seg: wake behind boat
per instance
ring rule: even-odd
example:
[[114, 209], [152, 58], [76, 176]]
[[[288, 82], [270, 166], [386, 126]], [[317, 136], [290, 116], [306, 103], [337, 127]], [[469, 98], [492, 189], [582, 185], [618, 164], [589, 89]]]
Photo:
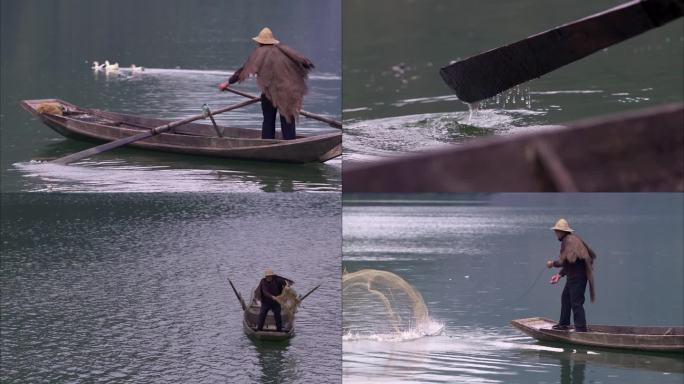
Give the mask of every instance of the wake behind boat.
[[623, 326], [588, 325], [588, 332], [576, 332], [572, 330], [555, 330], [551, 328], [556, 322], [542, 317], [535, 317], [510, 321], [511, 325], [528, 335], [540, 341], [565, 343], [607, 348], [665, 352], [684, 352], [684, 327], [680, 326], [666, 327]]
[[[296, 163], [317, 162], [324, 162], [341, 155], [342, 145], [342, 133], [334, 133], [308, 136], [298, 135], [294, 140], [280, 140], [280, 134], [276, 134], [276, 139], [261, 139], [261, 131], [254, 129], [238, 128], [192, 123], [187, 123], [174, 128], [170, 131], [128, 144], [135, 147], [159, 151], [227, 158]], [[57, 132], [67, 137], [79, 140], [110, 142], [138, 134], [173, 122], [168, 120], [137, 116], [94, 109], [83, 108], [59, 99], [39, 99], [35, 100], [22, 100], [21, 105]], [[47, 105], [56, 106], [59, 110], [42, 108]]]

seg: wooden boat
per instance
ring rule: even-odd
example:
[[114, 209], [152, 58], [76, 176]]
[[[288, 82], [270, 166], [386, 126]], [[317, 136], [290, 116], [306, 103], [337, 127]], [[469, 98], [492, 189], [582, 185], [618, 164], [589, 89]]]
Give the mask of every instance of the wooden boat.
[[535, 317], [510, 321], [511, 325], [528, 335], [540, 341], [576, 344], [595, 347], [664, 352], [684, 352], [684, 327], [680, 326], [670, 327], [611, 326], [601, 325], [588, 325], [588, 332], [576, 332], [572, 329], [567, 331], [550, 329], [557, 322], [543, 317]]
[[[287, 311], [284, 306], [281, 312], [282, 320], [282, 331], [277, 331], [275, 320], [273, 313], [269, 311], [261, 331], [257, 331], [257, 325], [261, 304], [256, 298], [256, 288], [252, 291], [252, 295], [248, 306], [244, 301], [242, 297], [230, 279], [227, 279], [243, 310], [243, 329], [246, 335], [254, 340], [273, 341], [283, 341], [295, 336], [295, 319], [296, 305], [292, 311]], [[309, 290], [305, 295], [294, 296], [296, 298], [290, 300], [298, 300], [299, 304], [320, 287], [320, 284]], [[294, 289], [291, 293], [295, 295]]]
[[343, 192], [369, 192], [392, 193], [421, 192], [545, 192], [558, 191], [571, 192], [612, 191], [684, 191], [684, 104], [676, 103], [612, 116], [595, 118], [573, 123], [566, 127], [536, 132], [476, 139], [454, 146], [372, 162], [356, 164], [346, 162], [343, 171]]
[[276, 329], [274, 314], [269, 310], [262, 331], [257, 331], [257, 324], [260, 311], [260, 303], [252, 296], [250, 302], [244, 311], [243, 326], [244, 331], [247, 336], [255, 340], [274, 341], [283, 341], [295, 336], [295, 331], [294, 327], [295, 319], [294, 315], [286, 311], [281, 311], [282, 323], [283, 332], [278, 332]]
[[[229, 158], [297, 163], [314, 162], [323, 162], [341, 155], [342, 137], [341, 133], [333, 133], [309, 136], [299, 135], [293, 140], [279, 140], [280, 132], [274, 140], [261, 139], [260, 130], [217, 126], [224, 136], [220, 138], [212, 124], [187, 123], [163, 133], [130, 144], [131, 146], [146, 149], [195, 155]], [[80, 140], [107, 142], [134, 135], [149, 129], [170, 123], [170, 120], [143, 117], [92, 109], [86, 109], [58, 99], [22, 100], [21, 105], [53, 129], [64, 136]], [[37, 108], [44, 103], [55, 103], [61, 105], [62, 115], [56, 114], [40, 113]]]

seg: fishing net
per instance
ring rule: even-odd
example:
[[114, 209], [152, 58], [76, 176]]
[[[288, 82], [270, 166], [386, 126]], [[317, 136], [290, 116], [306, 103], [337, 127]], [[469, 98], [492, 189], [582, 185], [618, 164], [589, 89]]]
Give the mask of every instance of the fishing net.
[[276, 301], [281, 305], [281, 309], [288, 314], [292, 316], [296, 313], [301, 302], [297, 293], [294, 288], [288, 285], [284, 287], [282, 293], [278, 296], [276, 296]]
[[344, 314], [343, 325], [345, 333], [356, 334], [399, 334], [407, 332], [415, 332], [422, 335], [432, 333], [432, 322], [429, 317], [427, 308], [421, 294], [412, 286], [396, 274], [385, 271], [369, 269], [366, 269], [351, 273], [343, 274], [343, 302]]
[[61, 104], [57, 103], [49, 102], [45, 102], [47, 103], [42, 103], [37, 106], [36, 109], [37, 112], [42, 114], [63, 115], [63, 110]]

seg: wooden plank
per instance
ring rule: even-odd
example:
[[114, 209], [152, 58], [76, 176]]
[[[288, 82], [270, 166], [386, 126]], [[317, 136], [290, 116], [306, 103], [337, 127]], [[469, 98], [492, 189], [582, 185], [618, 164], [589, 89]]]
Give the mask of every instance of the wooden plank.
[[554, 182], [547, 169], [540, 165], [539, 145], [543, 145], [557, 157], [557, 161], [566, 171], [578, 191], [684, 191], [684, 104], [679, 103], [577, 122], [565, 128], [550, 129], [542, 132], [484, 138], [445, 148], [376, 162], [355, 164], [346, 163], [343, 169], [343, 192], [528, 192], [557, 191], [563, 185]]

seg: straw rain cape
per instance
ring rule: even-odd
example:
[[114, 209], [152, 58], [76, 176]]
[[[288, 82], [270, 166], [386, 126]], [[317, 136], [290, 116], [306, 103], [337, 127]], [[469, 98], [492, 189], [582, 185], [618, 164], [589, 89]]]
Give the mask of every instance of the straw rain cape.
[[595, 291], [593, 273], [593, 262], [597, 257], [595, 253], [579, 236], [569, 233], [563, 238], [560, 255], [560, 261], [563, 262], [574, 263], [579, 259], [585, 260], [587, 278], [590, 290], [590, 298], [593, 303], [595, 300]]
[[257, 84], [265, 95], [278, 109], [288, 122], [296, 120], [302, 107], [303, 97], [308, 91], [306, 83], [309, 71], [314, 68], [314, 64], [308, 59], [293, 49], [281, 44], [263, 45], [256, 48], [246, 61], [238, 78], [239, 83], [253, 74], [257, 74]]

